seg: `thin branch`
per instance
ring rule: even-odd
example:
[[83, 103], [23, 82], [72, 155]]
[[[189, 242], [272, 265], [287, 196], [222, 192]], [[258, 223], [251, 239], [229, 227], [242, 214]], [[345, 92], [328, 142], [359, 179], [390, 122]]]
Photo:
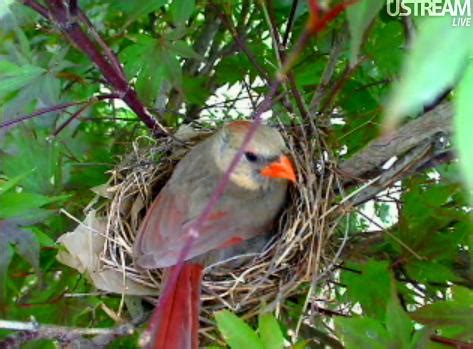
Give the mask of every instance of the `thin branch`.
[[343, 32], [336, 34], [334, 40], [328, 61], [328, 62], [322, 74], [321, 80], [313, 96], [309, 105], [309, 109], [313, 112], [318, 110], [321, 102], [325, 94], [325, 91], [331, 80], [335, 72], [335, 69], [339, 59], [343, 52], [344, 45], [346, 41], [346, 34]]
[[84, 104], [86, 102], [69, 102], [71, 103], [66, 103], [58, 105], [52, 107], [48, 107], [40, 109], [30, 114], [21, 116], [14, 119], [4, 121], [4, 122], [0, 123], [0, 129], [7, 128], [26, 121], [42, 115], [62, 110], [66, 109], [70, 107]]
[[40, 324], [35, 321], [25, 322], [6, 320], [0, 320], [0, 328], [19, 332], [8, 337], [0, 342], [0, 348], [16, 348], [26, 342], [39, 339], [56, 339], [62, 342], [69, 342], [84, 336], [98, 336], [96, 339], [100, 342], [105, 343], [107, 338], [109, 342], [118, 337], [132, 335], [135, 330], [135, 325], [131, 324], [126, 324], [111, 328], [82, 328]]
[[[62, 0], [49, 0], [48, 3], [49, 12], [45, 12], [43, 7], [35, 0], [21, 0], [25, 5], [30, 7], [48, 19], [61, 29], [65, 36], [90, 58], [99, 69], [109, 85], [117, 92], [125, 103], [136, 113], [149, 129], [156, 135], [167, 134], [165, 127], [158, 122], [143, 104], [138, 97], [136, 92], [124, 77], [120, 70], [114, 64], [114, 59], [111, 63], [105, 58], [91, 39], [87, 35], [76, 21], [75, 17], [71, 15], [68, 8]], [[81, 20], [86, 21], [84, 14]]]
[[[276, 53], [276, 57], [279, 65], [280, 70], [282, 66], [282, 60], [284, 59], [285, 53], [282, 45], [280, 41], [280, 36], [274, 16], [274, 10], [270, 2], [267, 7], [265, 2], [262, 2], [261, 5], [263, 9], [263, 12], [270, 28], [273, 44], [274, 49]], [[294, 98], [297, 107], [301, 115], [304, 119], [308, 120], [312, 123], [313, 121], [310, 115], [307, 107], [303, 97], [299, 90], [298, 90], [293, 70], [287, 73], [288, 84]], [[315, 125], [313, 125], [313, 129], [315, 129]]]
[[380, 175], [377, 180], [364, 190], [347, 202], [347, 205], [352, 206], [357, 206], [375, 197], [379, 193], [390, 186], [396, 181], [414, 172], [417, 166], [421, 161], [430, 152], [433, 143], [427, 138], [424, 142], [413, 148], [408, 153], [398, 160], [387, 170]]
[[326, 112], [333, 103], [336, 97], [348, 81], [353, 75], [356, 71], [359, 68], [366, 58], [362, 58], [353, 65], [352, 66], [348, 65], [343, 73], [341, 74], [341, 78], [336, 82], [334, 87], [332, 88], [323, 104], [320, 106], [319, 111], [320, 113]]
[[[14, 119], [4, 121], [4, 122], [0, 123], [0, 129], [7, 128], [34, 118], [42, 115], [62, 110], [66, 109], [70, 107], [75, 106], [81, 105], [91, 102], [90, 101], [73, 102], [65, 103], [50, 107], [46, 107], [38, 110], [30, 114], [25, 115], [18, 117]], [[96, 99], [94, 100], [99, 100], [112, 99], [119, 98], [118, 95], [112, 94], [105, 94], [107, 95], [94, 96], [91, 100]]]
[[251, 50], [250, 50], [242, 36], [236, 29], [231, 21], [224, 12], [220, 12], [219, 15], [223, 23], [227, 28], [233, 37], [239, 48], [245, 53], [249, 60], [265, 81], [270, 81], [269, 75], [263, 67], [259, 63]]
[[292, 31], [294, 23], [295, 13], [297, 9], [299, 0], [293, 0], [289, 16], [287, 22], [285, 31], [283, 36], [282, 43], [283, 47], [287, 47], [289, 36]]
[[454, 339], [448, 338], [433, 334], [433, 335], [430, 336], [430, 339], [434, 342], [440, 343], [445, 345], [459, 349], [473, 349], [473, 343], [468, 343], [464, 342]]
[[93, 24], [81, 9], [79, 9], [78, 16], [81, 21], [87, 26], [89, 32], [105, 53], [106, 57], [107, 57], [114, 68], [116, 73], [120, 75], [121, 78], [126, 79], [126, 77], [122, 67], [116, 55], [108, 46], [103, 40], [96, 30]]
[[70, 124], [73, 120], [77, 118], [89, 107], [95, 103], [95, 101], [94, 100], [90, 100], [90, 101], [82, 106], [75, 112], [65, 121], [54, 131], [52, 136], [55, 137]]
[[438, 133], [451, 134], [452, 130], [453, 109], [449, 103], [445, 103], [430, 111], [424, 115], [404, 125], [393, 133], [385, 134], [369, 143], [366, 147], [341, 164], [339, 168], [342, 173], [352, 178], [357, 178], [364, 177], [372, 171], [382, 166], [385, 162], [391, 158], [402, 154]]
[[48, 9], [34, 0], [23, 0], [23, 4], [30, 7], [37, 12], [46, 19], [51, 20], [50, 16], [49, 15]]

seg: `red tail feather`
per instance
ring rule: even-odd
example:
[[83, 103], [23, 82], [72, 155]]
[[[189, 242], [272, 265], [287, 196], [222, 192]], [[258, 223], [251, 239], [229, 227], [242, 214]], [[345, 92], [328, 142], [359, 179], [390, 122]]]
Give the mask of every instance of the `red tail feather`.
[[152, 340], [152, 349], [198, 349], [198, 334], [199, 322], [200, 300], [200, 293], [202, 273], [202, 266], [198, 264], [185, 263], [182, 268], [176, 284], [169, 297], [160, 306], [159, 313], [159, 319], [157, 325], [157, 331]]

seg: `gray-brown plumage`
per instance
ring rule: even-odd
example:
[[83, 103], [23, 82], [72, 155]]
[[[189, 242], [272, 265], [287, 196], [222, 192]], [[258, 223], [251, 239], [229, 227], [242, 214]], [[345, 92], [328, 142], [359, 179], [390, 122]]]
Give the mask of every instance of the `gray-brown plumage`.
[[[296, 176], [292, 164], [285, 154], [286, 149], [283, 139], [277, 131], [267, 126], [261, 126], [245, 150], [244, 157], [231, 174], [229, 183], [215, 208], [200, 228], [177, 278], [176, 284], [172, 286], [169, 298], [161, 301], [157, 313], [158, 319], [152, 346], [157, 349], [198, 349], [198, 319], [201, 276], [203, 265], [244, 252], [247, 247], [253, 250], [265, 242], [265, 235], [284, 203], [288, 181], [296, 181]], [[179, 163], [170, 179], [161, 191], [148, 211], [138, 233], [134, 247], [135, 264], [143, 268], [169, 268], [177, 263], [180, 253], [188, 240], [188, 228], [202, 213], [216, 187], [242, 144], [251, 124], [244, 121], [231, 122], [191, 150]]]

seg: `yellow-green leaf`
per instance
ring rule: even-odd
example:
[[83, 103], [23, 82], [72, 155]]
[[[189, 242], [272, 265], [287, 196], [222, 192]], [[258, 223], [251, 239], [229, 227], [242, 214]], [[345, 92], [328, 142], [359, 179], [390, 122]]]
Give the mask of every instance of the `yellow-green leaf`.
[[216, 312], [215, 316], [218, 328], [226, 341], [232, 349], [265, 349], [265, 347], [260, 339], [252, 328], [236, 315], [227, 310]]

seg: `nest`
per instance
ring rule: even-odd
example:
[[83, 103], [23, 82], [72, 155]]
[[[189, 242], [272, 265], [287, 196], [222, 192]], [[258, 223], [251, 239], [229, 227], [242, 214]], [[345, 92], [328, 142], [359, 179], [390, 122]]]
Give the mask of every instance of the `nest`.
[[[343, 241], [339, 234], [335, 234], [341, 215], [334, 216], [335, 207], [334, 200], [338, 181], [332, 156], [321, 137], [314, 128], [286, 127], [279, 126], [293, 156], [299, 179], [297, 186], [291, 186], [286, 205], [280, 216], [271, 240], [260, 253], [245, 256], [241, 266], [234, 270], [224, 262], [205, 268], [202, 289], [202, 314], [204, 334], [210, 335], [213, 325], [213, 312], [223, 308], [228, 308], [248, 318], [257, 314], [262, 305], [276, 310], [286, 297], [308, 291], [302, 285], [313, 287], [328, 275], [340, 254]], [[158, 140], [140, 139], [133, 144], [133, 150], [111, 174], [112, 197], [101, 213], [108, 217], [102, 260], [105, 266], [126, 274], [126, 278], [158, 291], [161, 287], [161, 270], [144, 270], [135, 268], [131, 254], [134, 238], [147, 209], [171, 174], [176, 163], [190, 149], [190, 145], [197, 142], [213, 130], [194, 133], [183, 142], [176, 142], [176, 137], [162, 138]]]

